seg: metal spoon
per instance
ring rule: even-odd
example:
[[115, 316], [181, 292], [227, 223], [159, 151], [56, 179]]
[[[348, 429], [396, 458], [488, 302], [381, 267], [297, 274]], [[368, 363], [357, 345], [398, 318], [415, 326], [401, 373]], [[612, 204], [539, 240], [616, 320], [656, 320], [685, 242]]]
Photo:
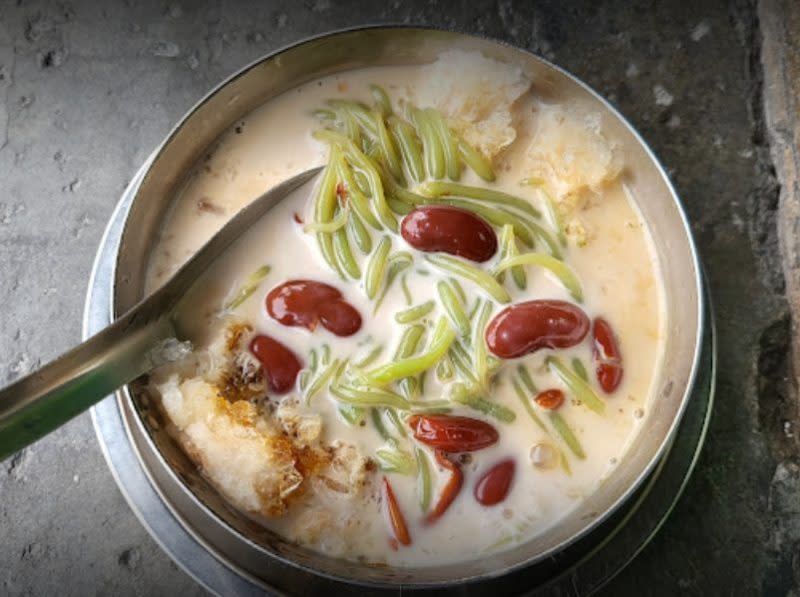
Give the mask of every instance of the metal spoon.
[[25, 447], [66, 422], [127, 383], [161, 365], [184, 356], [186, 351], [180, 349], [180, 343], [187, 339], [183, 330], [178, 329], [174, 320], [181, 307], [181, 301], [225, 250], [268, 211], [289, 194], [310, 181], [322, 168], [315, 168], [301, 173], [269, 190], [240, 211], [159, 289], [100, 332], [45, 366], [0, 390], [0, 461]]

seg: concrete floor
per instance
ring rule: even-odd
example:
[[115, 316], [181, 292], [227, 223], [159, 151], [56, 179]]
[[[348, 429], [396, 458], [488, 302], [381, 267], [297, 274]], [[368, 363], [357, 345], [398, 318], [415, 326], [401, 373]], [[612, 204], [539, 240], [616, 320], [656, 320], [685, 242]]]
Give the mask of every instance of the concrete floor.
[[[78, 342], [87, 277], [105, 222], [128, 179], [170, 127], [209, 87], [237, 68], [272, 49], [311, 34], [361, 23], [388, 22], [426, 23], [484, 34], [527, 47], [575, 73], [613, 101], [644, 135], [669, 170], [687, 208], [708, 271], [721, 341], [717, 407], [699, 467], [670, 521], [641, 556], [603, 591], [605, 595], [722, 594], [800, 595], [800, 473], [794, 416], [795, 384], [788, 383], [791, 319], [786, 299], [776, 223], [780, 196], [768, 140], [772, 131], [764, 117], [762, 43], [772, 41], [760, 25], [758, 6], [751, 2], [561, 2], [463, 1], [329, 2], [144, 2], [113, 0], [103, 3], [0, 0], [0, 304], [0, 384], [27, 372]], [[186, 596], [204, 593], [161, 552], [128, 509], [102, 459], [87, 414], [0, 466], [0, 595], [179, 594]], [[762, 3], [762, 18], [781, 5], [776, 1]]]

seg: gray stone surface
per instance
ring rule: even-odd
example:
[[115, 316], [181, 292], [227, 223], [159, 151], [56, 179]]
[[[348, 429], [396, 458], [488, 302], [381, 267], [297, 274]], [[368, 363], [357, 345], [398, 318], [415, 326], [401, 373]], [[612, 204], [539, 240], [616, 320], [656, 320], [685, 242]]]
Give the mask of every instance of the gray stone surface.
[[[718, 400], [705, 452], [681, 502], [659, 535], [637, 560], [605, 589], [605, 595], [720, 594], [799, 594], [800, 585], [800, 493], [794, 383], [789, 379], [790, 312], [786, 304], [776, 222], [780, 191], [769, 149], [763, 102], [762, 34], [772, 57], [786, 50], [774, 37], [777, 22], [792, 40], [791, 21], [775, 15], [783, 3], [765, 1], [760, 8], [751, 2], [557, 2], [420, 2], [139, 2], [120, 0], [54, 3], [0, 0], [0, 335], [0, 382], [5, 383], [78, 342], [83, 299], [92, 260], [106, 221], [125, 183], [174, 121], [216, 81], [259, 55], [309, 34], [356, 24], [385, 21], [435, 24], [493, 36], [530, 48], [579, 75], [620, 107], [663, 159], [687, 207], [707, 268], [717, 310], [720, 344]], [[124, 503], [100, 454], [87, 414], [0, 466], [0, 595], [203, 593], [156, 546]], [[766, 80], [773, 83], [772, 63], [765, 54]], [[762, 29], [759, 16], [774, 27]]]

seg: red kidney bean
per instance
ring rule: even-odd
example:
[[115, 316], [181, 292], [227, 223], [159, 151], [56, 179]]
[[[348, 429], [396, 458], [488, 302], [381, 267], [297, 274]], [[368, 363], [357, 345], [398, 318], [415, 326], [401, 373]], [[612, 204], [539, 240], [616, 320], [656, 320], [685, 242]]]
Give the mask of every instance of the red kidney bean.
[[621, 383], [623, 375], [622, 356], [614, 333], [606, 319], [599, 317], [594, 320], [593, 327], [593, 359], [596, 366], [595, 371], [599, 384], [606, 393], [613, 393]]
[[339, 336], [350, 336], [354, 334], [361, 328], [362, 320], [358, 311], [352, 305], [342, 300], [321, 304], [318, 311], [320, 323], [328, 330]]
[[490, 506], [495, 505], [503, 501], [508, 495], [514, 476], [516, 466], [514, 460], [508, 459], [497, 464], [482, 475], [475, 486], [474, 493], [475, 499], [481, 504], [485, 506]]
[[501, 358], [508, 359], [517, 358], [543, 348], [567, 348], [576, 345], [582, 341], [588, 332], [590, 325], [589, 319], [580, 308], [568, 302], [557, 300], [534, 300], [509, 306], [496, 315], [486, 328], [485, 338], [491, 352]]
[[563, 403], [565, 399], [564, 393], [559, 389], [549, 389], [541, 392], [534, 398], [534, 401], [542, 408], [546, 410], [554, 410], [560, 407]]
[[339, 336], [349, 336], [355, 333], [361, 328], [362, 320], [358, 311], [342, 298], [342, 293], [334, 287], [323, 283], [310, 280], [290, 280], [272, 289], [267, 296], [266, 301], [267, 310], [271, 317], [286, 326], [301, 326], [313, 331], [320, 322], [328, 330]]
[[414, 415], [407, 419], [416, 439], [421, 442], [432, 447], [440, 449], [446, 452], [466, 452], [479, 450], [495, 444], [500, 436], [497, 431], [492, 425], [480, 420], [461, 416], [439, 415]]
[[425, 206], [415, 209], [405, 216], [401, 224], [401, 235], [412, 247], [425, 252], [442, 252], [462, 257], [477, 262], [485, 262], [493, 256], [497, 249], [497, 238], [491, 226], [481, 218], [466, 210], [448, 206]]
[[277, 340], [265, 335], [259, 335], [252, 340], [249, 347], [251, 352], [261, 363], [266, 373], [269, 388], [274, 392], [280, 394], [288, 392], [294, 387], [296, 378], [302, 367], [300, 360], [291, 350]]

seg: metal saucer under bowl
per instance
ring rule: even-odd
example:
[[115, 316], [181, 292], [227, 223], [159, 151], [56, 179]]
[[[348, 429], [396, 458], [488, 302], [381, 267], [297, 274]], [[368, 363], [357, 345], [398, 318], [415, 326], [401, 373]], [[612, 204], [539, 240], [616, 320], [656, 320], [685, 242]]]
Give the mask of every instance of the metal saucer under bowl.
[[[713, 404], [716, 357], [715, 331], [710, 323], [704, 331], [702, 356], [694, 391], [672, 446], [645, 483], [615, 514], [587, 536], [553, 557], [505, 577], [461, 586], [458, 592], [463, 595], [482, 594], [489, 590], [510, 594], [578, 596], [593, 593], [630, 563], [662, 526], [683, 491], [702, 447]], [[136, 515], [154, 539], [183, 570], [211, 592], [222, 595], [307, 594], [318, 591], [329, 591], [333, 594], [368, 594], [372, 591], [315, 576], [292, 566], [278, 563], [265, 568], [258, 579], [237, 568], [214, 551], [213, 541], [205, 536], [202, 529], [194, 528], [176, 512], [175, 507], [151, 482], [150, 475], [143, 465], [128, 427], [131, 412], [124, 399], [110, 396], [91, 410], [97, 436], [107, 462], [123, 495]], [[87, 297], [82, 336], [88, 337], [109, 323], [113, 264], [125, 215], [141, 179], [141, 170], [125, 191], [111, 219], [97, 255]], [[373, 594], [400, 593], [400, 588], [393, 590], [373, 590]]]

